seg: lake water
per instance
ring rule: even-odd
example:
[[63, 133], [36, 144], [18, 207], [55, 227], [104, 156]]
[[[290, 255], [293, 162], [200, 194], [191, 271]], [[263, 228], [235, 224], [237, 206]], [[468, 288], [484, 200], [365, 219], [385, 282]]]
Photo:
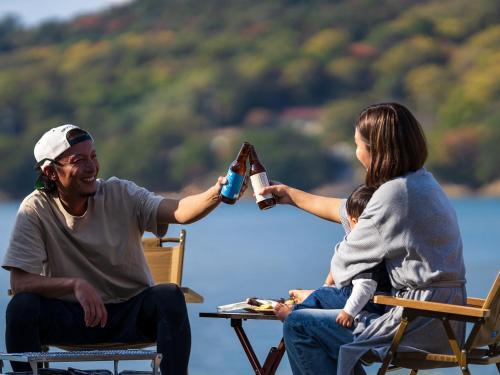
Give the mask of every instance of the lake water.
[[[203, 221], [183, 227], [187, 230], [186, 252], [184, 267], [183, 284], [193, 289], [205, 297], [205, 303], [188, 305], [192, 331], [192, 348], [190, 366], [190, 375], [219, 374], [253, 374], [252, 369], [228, 320], [199, 318], [199, 312], [215, 311], [216, 306], [239, 301], [250, 296], [277, 298], [285, 297], [289, 288], [316, 288], [322, 284], [329, 266], [334, 244], [342, 238], [343, 231], [340, 226], [325, 221], [289, 206], [279, 206], [262, 213], [252, 201], [242, 201], [234, 206], [221, 205]], [[484, 297], [500, 267], [500, 199], [458, 199], [453, 201], [458, 215], [464, 243], [464, 253], [467, 270], [469, 296]], [[276, 321], [245, 322], [244, 327], [261, 362], [272, 344], [277, 345], [281, 336], [281, 323]], [[6, 249], [18, 206], [16, 203], [0, 203], [0, 257]], [[0, 273], [1, 288], [0, 293], [0, 335], [5, 334], [5, 307], [8, 302], [6, 291], [9, 285], [9, 274], [3, 269]], [[139, 362], [122, 363], [120, 369], [147, 370], [148, 364]], [[76, 364], [78, 368], [112, 368], [111, 364], [101, 362], [92, 364]], [[277, 371], [278, 375], [291, 373], [286, 355]], [[495, 366], [484, 368], [472, 369], [472, 373], [497, 374]], [[450, 370], [421, 371], [422, 374], [457, 374], [458, 369]], [[169, 235], [173, 236], [179, 233], [180, 226], [172, 225], [169, 229]], [[0, 340], [0, 350], [5, 351], [5, 340]], [[376, 372], [373, 366], [367, 369], [371, 375]]]

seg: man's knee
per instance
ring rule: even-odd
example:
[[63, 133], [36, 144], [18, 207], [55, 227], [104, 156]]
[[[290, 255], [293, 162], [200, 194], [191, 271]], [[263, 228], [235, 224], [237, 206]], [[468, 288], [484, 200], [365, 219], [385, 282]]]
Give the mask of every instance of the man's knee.
[[181, 302], [185, 301], [181, 288], [177, 285], [172, 283], [166, 284], [159, 284], [152, 287], [152, 292], [156, 299], [160, 301], [169, 301], [176, 300], [176, 302]]
[[153, 286], [151, 292], [154, 299], [157, 305], [160, 306], [161, 310], [167, 310], [174, 313], [181, 314], [185, 314], [187, 310], [184, 296], [181, 289], [178, 285], [170, 283], [172, 284], [161, 284]]
[[37, 317], [40, 313], [40, 295], [33, 293], [18, 293], [13, 296], [9, 303], [7, 307], [6, 314], [6, 320], [7, 324], [14, 324], [19, 321], [22, 324], [26, 324], [29, 320]]

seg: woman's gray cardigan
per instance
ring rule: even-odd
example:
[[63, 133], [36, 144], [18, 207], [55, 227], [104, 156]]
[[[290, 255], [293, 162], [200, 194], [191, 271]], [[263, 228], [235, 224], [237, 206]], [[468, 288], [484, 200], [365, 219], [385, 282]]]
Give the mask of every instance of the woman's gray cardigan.
[[[447, 197], [432, 175], [423, 168], [417, 171], [389, 181], [380, 186], [374, 194], [355, 227], [337, 247], [332, 262], [332, 273], [337, 286], [349, 285], [353, 277], [359, 273], [375, 266], [384, 260], [394, 289], [394, 294], [406, 298], [460, 304], [465, 304], [466, 299], [465, 284], [465, 271], [462, 249], [462, 242], [455, 212]], [[355, 365], [364, 353], [370, 349], [381, 356], [385, 355], [394, 334], [401, 319], [401, 308], [392, 308], [389, 312], [374, 321], [356, 337], [353, 343], [341, 346], [338, 368], [338, 374], [353, 374]], [[400, 350], [406, 347], [431, 352], [450, 353], [447, 337], [440, 321], [421, 318], [410, 323], [400, 346]], [[463, 340], [465, 329], [464, 323], [453, 324], [458, 339]], [[342, 222], [346, 222], [345, 205], [341, 210]]]

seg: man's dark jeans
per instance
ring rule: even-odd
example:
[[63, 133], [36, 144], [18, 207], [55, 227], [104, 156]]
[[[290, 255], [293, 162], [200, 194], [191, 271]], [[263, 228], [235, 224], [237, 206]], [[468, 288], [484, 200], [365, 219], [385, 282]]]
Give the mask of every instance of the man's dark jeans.
[[[174, 284], [163, 284], [148, 288], [136, 296], [125, 302], [106, 305], [108, 320], [105, 327], [86, 327], [84, 321], [84, 312], [79, 304], [45, 297], [32, 293], [19, 293], [14, 296], [7, 307], [6, 320], [6, 344], [8, 352], [39, 352], [42, 345], [85, 344], [108, 342], [132, 343], [157, 340], [157, 351], [163, 355], [160, 369], [163, 375], [185, 375], [187, 371], [191, 342], [190, 328], [184, 296], [179, 287]], [[30, 365], [24, 363], [12, 362], [13, 371], [31, 371]]]

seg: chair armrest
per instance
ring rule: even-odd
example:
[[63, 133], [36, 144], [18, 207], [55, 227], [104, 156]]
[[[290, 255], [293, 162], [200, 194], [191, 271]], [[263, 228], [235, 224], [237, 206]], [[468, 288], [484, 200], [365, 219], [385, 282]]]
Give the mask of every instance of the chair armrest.
[[467, 300], [467, 304], [468, 306], [481, 307], [484, 305], [485, 299], [472, 297], [468, 297]]
[[427, 301], [415, 300], [389, 296], [378, 295], [374, 297], [374, 302], [379, 304], [404, 307], [417, 310], [434, 312], [438, 313], [458, 315], [465, 317], [484, 318], [488, 317], [490, 314], [490, 310], [476, 307], [457, 305]]
[[176, 237], [164, 237], [159, 239], [160, 243], [161, 244], [173, 242], [171, 243], [178, 243], [180, 242], [180, 238]]
[[184, 295], [187, 304], [188, 303], [203, 303], [204, 301], [204, 297], [199, 294], [191, 289], [187, 287], [181, 287], [181, 289]]

